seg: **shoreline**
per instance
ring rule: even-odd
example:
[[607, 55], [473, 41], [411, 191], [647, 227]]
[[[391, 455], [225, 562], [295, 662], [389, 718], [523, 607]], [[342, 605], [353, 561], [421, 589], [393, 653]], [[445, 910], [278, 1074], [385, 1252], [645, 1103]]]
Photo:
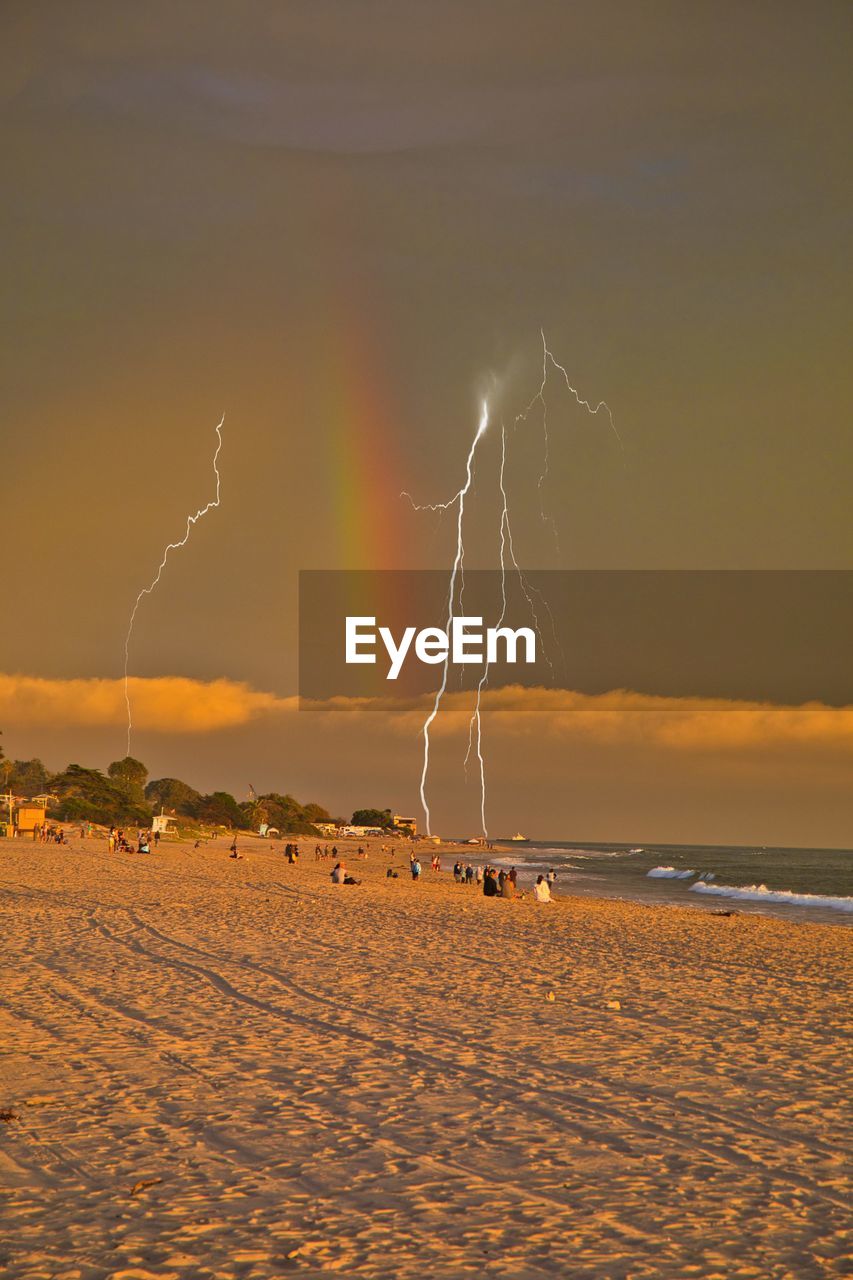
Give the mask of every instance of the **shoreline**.
[[[757, 916], [792, 923], [847, 928], [853, 927], [853, 898], [850, 907], [832, 907], [819, 899], [807, 905], [783, 901], [788, 891], [773, 890], [780, 898], [740, 897], [739, 893], [752, 887], [716, 883], [695, 897], [679, 900], [685, 884], [678, 877], [659, 879], [645, 875], [634, 884], [586, 887], [578, 882], [578, 878], [557, 863], [556, 899], [628, 903], [642, 907], [675, 908], [704, 914]], [[449, 874], [456, 859], [476, 865], [489, 863], [503, 868], [517, 867], [520, 888], [529, 893], [538, 870], [552, 864], [547, 859], [533, 868], [511, 857], [515, 849], [569, 856], [590, 850], [605, 852], [628, 852], [623, 844], [561, 845], [536, 841], [514, 844], [495, 842], [492, 849], [452, 840], [410, 842], [407, 838], [357, 837], [324, 838], [302, 835], [263, 837], [256, 832], [242, 831], [236, 833], [239, 848], [251, 853], [269, 852], [273, 856], [283, 856], [285, 844], [294, 842], [300, 849], [300, 866], [314, 860], [314, 846], [337, 847], [342, 854], [353, 859], [358, 846], [364, 847], [372, 860], [382, 856], [381, 847], [390, 846], [396, 850], [396, 870], [407, 867], [409, 853], [416, 852], [423, 866], [422, 884], [435, 878], [428, 861], [437, 853], [442, 859], [441, 875]], [[66, 824], [67, 848], [105, 845], [106, 831], [82, 840], [73, 824]], [[739, 850], [740, 846], [668, 846], [644, 846], [642, 853], [690, 850], [694, 851]], [[193, 847], [194, 838], [179, 839], [167, 834], [150, 856], [161, 856], [170, 849]], [[200, 837], [201, 850], [212, 847], [227, 847], [236, 835], [219, 833]], [[580, 879], [599, 879], [585, 869]], [[11, 842], [0, 840], [0, 853]], [[31, 841], [23, 836], [20, 842], [29, 847]], [[147, 857], [136, 853], [124, 857]], [[816, 855], [826, 850], [808, 850]], [[36, 843], [36, 849], [50, 847]], [[779, 852], [803, 852], [793, 849]]]

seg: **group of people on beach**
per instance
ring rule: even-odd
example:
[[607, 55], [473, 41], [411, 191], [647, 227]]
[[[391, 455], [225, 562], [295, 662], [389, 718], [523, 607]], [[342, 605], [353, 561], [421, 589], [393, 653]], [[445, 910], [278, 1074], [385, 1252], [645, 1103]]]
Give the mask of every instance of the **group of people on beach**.
[[43, 825], [36, 828], [34, 837], [38, 842], [45, 843], [67, 844], [67, 840], [63, 828], [50, 825]]
[[156, 830], [138, 828], [137, 833], [136, 846], [135, 850], [123, 829], [110, 826], [108, 834], [108, 850], [111, 855], [116, 852], [150, 854], [152, 842], [155, 848], [160, 844], [160, 832]]
[[[518, 891], [517, 869], [514, 865], [507, 870], [489, 865], [479, 865], [475, 868], [470, 864], [457, 860], [453, 868], [454, 881], [461, 884], [482, 886], [483, 895], [487, 897], [513, 898]], [[551, 891], [556, 879], [556, 873], [552, 867], [545, 875], [539, 875], [533, 889], [534, 898], [541, 903], [551, 901]]]
[[[323, 845], [317, 844], [315, 847], [315, 861], [324, 860], [330, 858], [338, 859], [339, 855], [338, 849], [336, 845], [332, 845], [330, 850], [329, 845]], [[358, 846], [355, 856], [359, 859], [366, 860], [368, 856], [367, 852], [363, 846]], [[382, 845], [382, 852], [386, 853], [386, 846]], [[391, 852], [393, 857], [394, 850], [392, 848]]]

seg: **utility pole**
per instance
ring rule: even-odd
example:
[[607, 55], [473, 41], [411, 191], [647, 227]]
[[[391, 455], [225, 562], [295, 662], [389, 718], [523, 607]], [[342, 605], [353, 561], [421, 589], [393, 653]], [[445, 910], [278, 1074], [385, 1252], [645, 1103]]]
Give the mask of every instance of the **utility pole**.
[[14, 800], [14, 796], [10, 789], [2, 798], [8, 808], [9, 819], [8, 823], [7, 833], [10, 837], [14, 832], [13, 812]]

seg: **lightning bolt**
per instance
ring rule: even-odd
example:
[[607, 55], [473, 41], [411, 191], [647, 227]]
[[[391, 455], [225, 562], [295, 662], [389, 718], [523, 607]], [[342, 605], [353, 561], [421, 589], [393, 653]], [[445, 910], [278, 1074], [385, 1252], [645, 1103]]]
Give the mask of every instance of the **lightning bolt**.
[[210, 511], [220, 506], [220, 475], [217, 463], [222, 446], [222, 429], [225, 419], [224, 414], [216, 427], [217, 443], [213, 458], [213, 468], [216, 480], [216, 496], [202, 508], [187, 517], [185, 534], [181, 540], [167, 545], [155, 575], [150, 584], [139, 592], [132, 608], [124, 648], [124, 691], [127, 713], [127, 756], [131, 751], [132, 723], [132, 713], [129, 692], [129, 656], [130, 644], [138, 611], [143, 598], [151, 595], [159, 583], [170, 553], [186, 545], [193, 527]]
[[538, 487], [542, 520], [551, 527], [558, 551], [559, 541], [556, 523], [553, 517], [547, 515], [544, 503], [544, 490], [550, 471], [550, 441], [548, 423], [548, 408], [545, 394], [548, 378], [549, 366], [561, 374], [566, 387], [578, 406], [585, 409], [590, 416], [596, 417], [603, 412], [606, 416], [611, 430], [618, 442], [624, 463], [625, 456], [624, 443], [616, 427], [612, 412], [608, 404], [603, 399], [595, 405], [583, 397], [571, 381], [565, 367], [557, 361], [548, 346], [544, 330], [540, 329], [542, 348], [542, 374], [539, 389], [524, 410], [516, 416], [515, 422], [526, 422], [531, 411], [537, 403], [541, 404], [544, 445], [543, 468], [538, 481]]
[[[465, 483], [448, 502], [420, 505], [415, 503], [408, 492], [401, 495], [407, 497], [415, 510], [445, 511], [457, 506], [457, 530], [456, 551], [450, 576], [446, 630], [449, 639], [454, 613], [454, 604], [457, 577], [464, 572], [464, 546], [463, 531], [465, 499], [470, 490], [473, 479], [473, 465], [477, 447], [487, 428], [489, 420], [488, 402], [483, 401], [478, 426], [467, 456]], [[450, 653], [449, 646], [443, 662], [441, 683], [436, 693], [432, 709], [423, 724], [423, 763], [420, 784], [420, 796], [425, 816], [427, 834], [431, 835], [431, 816], [426, 791], [430, 760], [430, 728], [436, 717], [447, 686]]]
[[[557, 540], [556, 522], [545, 513], [544, 492], [550, 465], [550, 446], [546, 390], [550, 368], [561, 375], [566, 387], [578, 406], [594, 417], [604, 413], [625, 459], [624, 443], [618, 431], [609, 405], [603, 399], [594, 405], [582, 396], [570, 380], [567, 370], [554, 356], [548, 346], [544, 331], [540, 329], [542, 345], [542, 374], [539, 388], [524, 410], [515, 416], [515, 424], [526, 422], [535, 405], [541, 403], [544, 440], [544, 462], [538, 485], [542, 520], [551, 525]], [[457, 578], [460, 580], [459, 603], [460, 610], [464, 585], [464, 543], [463, 532], [465, 500], [472, 486], [474, 460], [478, 445], [489, 423], [489, 402], [484, 401], [477, 429], [467, 456], [464, 484], [448, 501], [417, 505], [407, 491], [403, 493], [416, 511], [444, 512], [457, 507], [456, 548], [449, 584], [446, 630], [449, 640], [454, 614]], [[506, 429], [502, 422], [499, 480], [501, 503], [499, 564], [500, 562], [501, 606], [497, 626], [504, 624], [507, 608], [507, 571], [510, 566], [517, 575], [520, 588], [530, 610], [542, 650], [553, 672], [553, 666], [544, 643], [538, 617], [531, 593], [535, 589], [527, 583], [515, 553], [505, 480], [507, 448]], [[483, 740], [481, 706], [482, 692], [488, 681], [489, 663], [486, 657], [482, 674], [477, 684], [474, 707], [469, 723], [468, 747], [465, 758], [466, 770], [473, 751], [477, 756], [480, 786], [480, 818], [484, 837], [488, 838], [486, 814], [486, 775], [482, 744]], [[426, 792], [430, 762], [430, 729], [436, 718], [447, 686], [450, 655], [448, 646], [442, 669], [442, 679], [423, 727], [423, 761], [420, 782], [420, 797], [425, 816], [426, 832], [431, 835], [431, 814]], [[546, 600], [542, 601], [551, 621], [551, 628], [556, 640], [553, 616]]]
[[[500, 627], [505, 619], [507, 607], [506, 584], [506, 551], [509, 546], [510, 557], [518, 572], [524, 591], [524, 580], [514, 556], [511, 528], [509, 523], [508, 502], [504, 481], [506, 458], [506, 429], [501, 423], [501, 456], [499, 476], [499, 485], [502, 501], [500, 528], [500, 552], [501, 609], [496, 626]], [[482, 752], [482, 732], [481, 699], [482, 691], [488, 679], [489, 665], [488, 654], [484, 661], [483, 672], [477, 684], [475, 706], [469, 722], [468, 747], [464, 763], [466, 770], [472, 749], [476, 749], [479, 770], [480, 788], [480, 808], [481, 826], [484, 838], [488, 838], [486, 818], [486, 791], [485, 764]]]

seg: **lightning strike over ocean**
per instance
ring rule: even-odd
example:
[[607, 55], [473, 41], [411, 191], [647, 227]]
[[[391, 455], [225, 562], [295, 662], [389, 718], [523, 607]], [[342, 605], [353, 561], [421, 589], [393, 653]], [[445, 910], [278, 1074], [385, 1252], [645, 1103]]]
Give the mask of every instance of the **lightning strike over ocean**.
[[129, 691], [129, 656], [130, 644], [138, 611], [143, 598], [152, 594], [159, 583], [170, 553], [186, 545], [193, 527], [212, 510], [220, 506], [221, 479], [218, 467], [218, 460], [222, 445], [222, 429], [225, 419], [224, 413], [215, 429], [217, 437], [217, 444], [213, 456], [212, 464], [216, 482], [215, 497], [202, 508], [187, 517], [184, 536], [178, 541], [167, 545], [154, 577], [150, 584], [138, 593], [131, 612], [124, 647], [124, 691], [127, 713], [127, 756], [131, 751], [132, 725], [132, 712]]
[[[582, 396], [572, 383], [566, 369], [554, 356], [548, 346], [544, 331], [540, 330], [542, 345], [542, 375], [539, 388], [524, 410], [515, 416], [515, 424], [526, 422], [535, 405], [541, 403], [544, 440], [544, 464], [538, 483], [542, 520], [552, 527], [557, 542], [556, 522], [545, 511], [543, 490], [549, 473], [550, 449], [547, 402], [545, 394], [550, 367], [560, 374], [568, 391], [578, 405], [594, 417], [604, 413], [624, 455], [624, 444], [615, 424], [610, 406], [603, 399], [594, 405]], [[447, 617], [445, 629], [449, 636], [454, 617], [457, 579], [460, 583], [459, 604], [464, 584], [464, 527], [465, 499], [471, 489], [477, 448], [489, 424], [489, 404], [484, 400], [477, 429], [467, 456], [464, 484], [451, 498], [444, 502], [417, 504], [405, 490], [401, 496], [406, 497], [417, 511], [445, 511], [457, 507], [456, 548], [449, 581]], [[528, 585], [515, 554], [505, 481], [507, 454], [506, 427], [501, 423], [501, 453], [498, 483], [501, 501], [499, 531], [499, 557], [501, 592], [501, 606], [497, 626], [503, 625], [507, 609], [506, 574], [509, 566], [517, 573], [520, 588], [529, 608], [545, 658], [553, 673], [553, 666], [544, 645], [538, 616], [530, 593], [533, 588]], [[475, 704], [469, 722], [468, 746], [464, 762], [466, 769], [472, 753], [477, 757], [480, 787], [480, 821], [484, 838], [488, 838], [486, 810], [486, 773], [482, 745], [482, 723], [481, 706], [482, 692], [488, 681], [490, 663], [486, 660], [475, 690]], [[428, 835], [432, 834], [427, 788], [430, 764], [430, 729], [437, 717], [447, 687], [449, 658], [446, 654], [443, 665], [441, 681], [422, 729], [423, 759], [419, 791]], [[545, 609], [550, 613], [547, 601], [543, 601]]]

